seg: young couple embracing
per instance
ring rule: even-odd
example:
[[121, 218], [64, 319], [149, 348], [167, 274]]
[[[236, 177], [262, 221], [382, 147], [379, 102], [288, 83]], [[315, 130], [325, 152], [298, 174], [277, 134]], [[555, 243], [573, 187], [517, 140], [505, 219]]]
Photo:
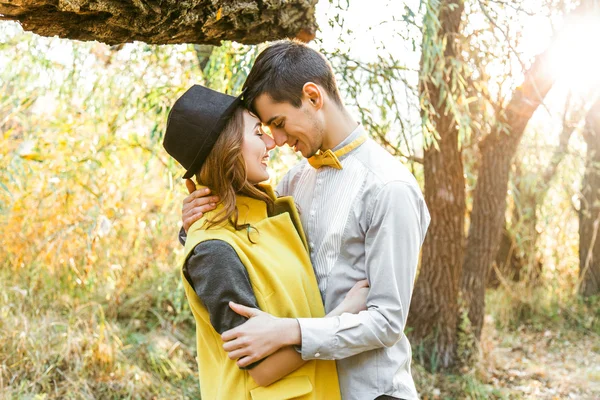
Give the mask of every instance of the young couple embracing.
[[[280, 41], [266, 48], [258, 57], [238, 98], [195, 85], [175, 102], [168, 120], [163, 146], [187, 171], [184, 176], [190, 194], [183, 203], [183, 228], [179, 235], [187, 254], [181, 271], [185, 292], [196, 322], [199, 380], [203, 400], [319, 399], [328, 400], [418, 399], [411, 373], [411, 347], [404, 333], [420, 251], [431, 218], [415, 177], [394, 157], [368, 137], [364, 128], [351, 116], [342, 102], [330, 64], [320, 53], [297, 41]], [[287, 144], [305, 158], [289, 170], [275, 190], [265, 183], [270, 149]]]

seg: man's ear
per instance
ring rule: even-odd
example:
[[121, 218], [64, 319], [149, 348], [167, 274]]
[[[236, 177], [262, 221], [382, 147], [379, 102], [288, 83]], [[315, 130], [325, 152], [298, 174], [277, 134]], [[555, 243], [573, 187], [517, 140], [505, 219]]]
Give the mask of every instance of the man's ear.
[[324, 103], [324, 93], [321, 87], [316, 84], [312, 82], [306, 82], [303, 87], [303, 97], [306, 98], [311, 106], [318, 110], [322, 108]]

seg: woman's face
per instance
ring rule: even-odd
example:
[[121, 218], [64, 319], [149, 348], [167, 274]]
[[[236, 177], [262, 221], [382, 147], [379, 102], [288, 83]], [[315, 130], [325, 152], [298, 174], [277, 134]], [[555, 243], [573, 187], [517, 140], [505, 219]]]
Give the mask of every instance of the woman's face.
[[269, 175], [267, 171], [267, 165], [269, 158], [269, 151], [275, 147], [275, 142], [269, 135], [265, 134], [261, 128], [261, 123], [259, 119], [252, 115], [248, 111], [244, 111], [243, 115], [244, 127], [244, 138], [242, 146], [242, 155], [244, 159], [246, 168], [248, 181], [252, 184], [256, 184], [269, 179]]

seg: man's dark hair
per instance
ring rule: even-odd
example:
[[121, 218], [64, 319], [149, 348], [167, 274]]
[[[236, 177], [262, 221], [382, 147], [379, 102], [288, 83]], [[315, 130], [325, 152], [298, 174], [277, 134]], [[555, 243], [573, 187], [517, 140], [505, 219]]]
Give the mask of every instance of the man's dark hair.
[[244, 84], [244, 101], [249, 110], [256, 114], [254, 102], [260, 95], [267, 94], [276, 102], [288, 102], [298, 109], [301, 105], [302, 93], [303, 86], [308, 82], [312, 82], [322, 87], [326, 92], [339, 106], [342, 102], [331, 66], [322, 54], [312, 49], [305, 44], [296, 40], [284, 40], [276, 42], [265, 49], [257, 58]]

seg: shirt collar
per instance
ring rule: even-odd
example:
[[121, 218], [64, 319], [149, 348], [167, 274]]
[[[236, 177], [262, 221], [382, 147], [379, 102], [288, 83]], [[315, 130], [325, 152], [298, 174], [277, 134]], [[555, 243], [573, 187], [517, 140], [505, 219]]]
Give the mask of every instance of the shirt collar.
[[[346, 138], [340, 143], [331, 150], [334, 152], [349, 144], [362, 135], [366, 135], [366, 133], [363, 126], [359, 123], [357, 127], [353, 130], [347, 138]], [[339, 157], [340, 160], [343, 159], [357, 149], [354, 149], [349, 152]], [[360, 146], [356, 147], [359, 148]]]

